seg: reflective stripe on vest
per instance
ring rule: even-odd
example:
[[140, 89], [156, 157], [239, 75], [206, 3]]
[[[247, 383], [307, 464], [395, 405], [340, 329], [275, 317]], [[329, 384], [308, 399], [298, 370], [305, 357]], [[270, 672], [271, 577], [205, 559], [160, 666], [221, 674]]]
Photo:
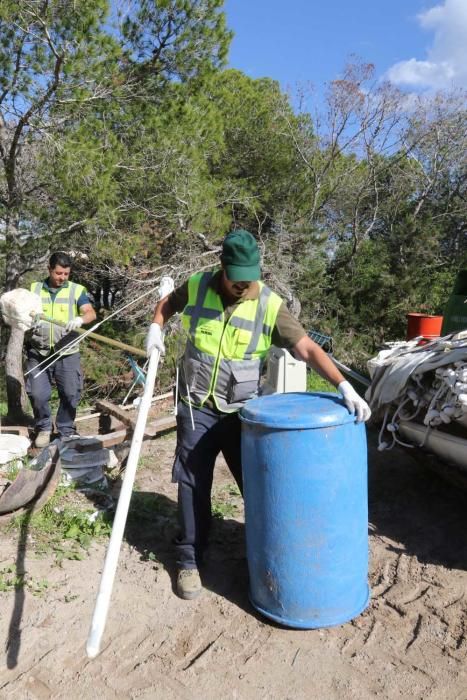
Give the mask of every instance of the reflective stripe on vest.
[[[65, 323], [78, 315], [77, 301], [85, 288], [81, 285], [71, 282], [67, 286], [59, 289], [53, 301], [50, 292], [44, 288], [42, 282], [35, 282], [31, 284], [31, 291], [36, 295], [40, 296], [44, 315], [59, 321]], [[31, 340], [31, 344], [38, 349], [42, 351], [48, 351], [58, 343], [67, 333], [63, 327], [42, 321], [33, 332]], [[71, 350], [63, 352], [65, 354], [71, 354], [79, 351], [79, 346], [74, 346]]]
[[208, 397], [212, 396], [217, 407], [223, 412], [234, 412], [258, 392], [262, 366], [272, 342], [271, 337], [282, 299], [259, 281], [260, 294], [257, 299], [243, 301], [237, 305], [226, 323], [221, 296], [209, 285], [214, 273], [199, 273], [188, 280], [188, 302], [182, 314], [182, 324], [189, 335], [181, 368], [181, 395], [195, 406], [202, 406]]

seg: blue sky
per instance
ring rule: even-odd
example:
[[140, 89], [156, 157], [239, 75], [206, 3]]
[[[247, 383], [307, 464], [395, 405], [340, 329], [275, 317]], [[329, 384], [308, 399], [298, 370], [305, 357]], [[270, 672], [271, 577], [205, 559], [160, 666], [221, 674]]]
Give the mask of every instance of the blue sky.
[[228, 25], [235, 33], [230, 52], [230, 66], [237, 68], [254, 78], [267, 76], [279, 80], [283, 88], [310, 81], [319, 91], [326, 82], [337, 77], [352, 53], [374, 64], [378, 77], [386, 77], [401, 88], [411, 91], [419, 91], [454, 87], [467, 87], [467, 0], [226, 0], [225, 7]]

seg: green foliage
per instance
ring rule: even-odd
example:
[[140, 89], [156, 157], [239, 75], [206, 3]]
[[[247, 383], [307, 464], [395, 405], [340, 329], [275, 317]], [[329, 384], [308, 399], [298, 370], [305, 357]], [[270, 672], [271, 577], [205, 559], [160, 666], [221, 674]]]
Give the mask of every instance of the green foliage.
[[236, 484], [228, 484], [218, 489], [214, 492], [211, 500], [212, 506], [212, 516], [219, 519], [232, 518], [237, 517], [241, 508], [241, 494]]
[[92, 404], [96, 398], [104, 396], [114, 396], [123, 391], [122, 382], [123, 375], [130, 370], [122, 352], [97, 341], [90, 341], [81, 344], [82, 363], [84, 378], [84, 388], [82, 397], [81, 406], [86, 403]]
[[163, 231], [177, 231], [177, 239], [182, 240], [193, 231], [211, 232], [227, 226], [228, 222], [218, 204], [221, 197], [218, 184], [210, 178], [209, 164], [219, 147], [219, 131], [221, 127], [209, 101], [201, 96], [191, 97], [189, 87], [178, 85], [167, 91], [163, 111], [158, 105], [146, 104], [142, 109], [136, 105], [138, 112], [132, 125], [125, 135], [128, 158], [128, 170], [124, 170], [122, 183], [127, 201], [144, 203], [144, 206], [129, 207], [119, 216], [126, 229], [144, 235], [143, 247], [150, 250], [154, 264], [165, 257]]
[[190, 235], [193, 230], [210, 233], [228, 227], [228, 218], [219, 203], [222, 198], [219, 184], [209, 176], [209, 163], [216, 158], [222, 126], [205, 92], [205, 86], [211, 75], [225, 63], [231, 34], [226, 27], [222, 0], [169, 0], [163, 3], [152, 0], [140, 0], [128, 14], [119, 17], [125, 56], [122, 64], [124, 80], [130, 83], [131, 99], [111, 105], [106, 120], [114, 130], [121, 151], [112, 176], [118, 192], [118, 204], [105, 212], [120, 234], [118, 242], [103, 236], [103, 243], [114, 259], [129, 264], [132, 254], [149, 255], [153, 264], [168, 259], [175, 244]]
[[307, 386], [306, 390], [310, 392], [330, 392], [334, 393], [337, 391], [333, 385], [328, 382], [313, 370], [309, 370], [307, 373]]
[[[111, 222], [116, 218], [114, 212], [118, 205], [120, 193], [115, 173], [123, 154], [117, 138], [106, 127], [105, 122], [97, 118], [91, 118], [67, 130], [60, 142], [60, 148], [44, 154], [44, 158], [38, 163], [38, 176], [42, 178], [52, 170], [54, 178], [49, 191], [56, 201], [55, 216], [55, 227], [58, 221], [64, 222], [79, 219], [86, 220], [93, 216], [93, 226]], [[43, 209], [37, 215], [42, 218], [50, 216], [50, 212]]]
[[95, 113], [116, 91], [114, 80], [120, 48], [114, 37], [104, 28], [109, 7], [107, 0], [77, 0], [71, 4], [56, 1], [43, 3], [30, 0], [19, 3], [6, 1], [0, 8], [0, 78], [2, 131], [0, 141], [2, 164], [0, 171], [0, 220], [4, 233], [2, 248], [5, 258], [5, 287], [10, 288], [17, 286], [22, 273], [47, 250], [59, 231], [83, 229], [85, 220], [104, 216], [111, 206], [115, 206], [114, 189], [107, 184], [114, 168], [109, 153], [117, 158], [115, 143], [108, 146], [110, 135], [103, 139], [102, 127], [97, 134]]
[[283, 216], [286, 209], [297, 210], [301, 203], [301, 162], [292, 138], [292, 129], [299, 119], [294, 113], [286, 95], [282, 93], [277, 82], [268, 78], [252, 79], [236, 70], [226, 70], [212, 77], [209, 87], [209, 96], [218, 112], [222, 124], [223, 142], [216, 159], [212, 159], [212, 173], [221, 183], [229, 204], [234, 207], [234, 215], [237, 223], [256, 230], [258, 220], [273, 221], [279, 213]]
[[215, 499], [213, 499], [212, 506], [212, 516], [216, 518], [221, 519], [230, 518], [235, 516], [237, 512], [237, 509], [235, 505], [231, 503], [223, 501], [218, 501]]
[[[426, 217], [415, 220], [406, 214], [393, 228], [393, 235], [389, 238], [377, 235], [362, 243], [350, 262], [340, 265], [340, 257], [347, 261], [349, 253], [349, 243], [340, 247], [329, 270], [327, 299], [328, 329], [333, 336], [338, 358], [344, 361], [350, 360], [359, 367], [364, 366], [364, 361], [385, 341], [403, 339], [406, 334], [406, 315], [411, 312], [441, 314], [449, 296], [457, 269], [440, 265], [438, 232]], [[425, 264], [420, 265], [421, 258]]]
[[18, 572], [16, 565], [12, 564], [4, 567], [0, 570], [0, 593], [5, 592], [16, 591], [26, 589], [35, 596], [40, 596], [47, 592], [49, 588], [49, 582], [45, 579], [37, 580], [31, 577], [25, 572], [22, 573]]
[[[389, 86], [370, 86], [371, 67], [364, 64], [347, 67], [342, 77], [329, 86], [325, 117], [314, 118], [302, 93], [297, 108], [272, 78], [252, 79], [238, 70], [224, 70], [232, 34], [227, 28], [223, 0], [141, 0], [117, 6], [107, 0], [76, 0], [72, 3], [4, 0], [0, 5], [0, 108], [3, 127], [0, 131], [0, 225], [2, 233], [0, 269], [7, 287], [16, 287], [31, 268], [38, 269], [52, 248], [74, 248], [88, 252], [91, 262], [86, 273], [95, 288], [118, 272], [120, 302], [132, 295], [137, 284], [163, 268], [180, 275], [200, 264], [199, 255], [214, 251], [229, 228], [241, 225], [257, 233], [262, 249], [266, 281], [288, 300], [301, 300], [303, 325], [333, 336], [337, 357], [360, 367], [383, 341], [404, 337], [407, 312], [441, 313], [456, 273], [467, 257], [465, 230], [465, 100], [452, 94], [422, 102], [406, 115], [400, 95]], [[125, 387], [119, 376], [129, 370], [121, 353], [88, 341], [83, 350], [86, 379], [85, 402], [97, 395], [118, 396]], [[141, 348], [146, 330], [138, 321], [118, 319], [105, 324], [102, 333]], [[177, 329], [167, 337], [167, 352], [157, 377], [161, 391], [172, 383], [181, 337]]]
[[63, 559], [84, 559], [85, 551], [90, 545], [93, 539], [109, 535], [111, 530], [111, 523], [107, 515], [100, 513], [95, 517], [90, 517], [93, 512], [89, 507], [83, 507], [82, 503], [78, 503], [74, 491], [60, 486], [54, 495], [44, 506], [41, 510], [31, 516], [27, 514], [16, 517], [8, 527], [26, 531], [34, 544], [35, 551], [40, 554], [54, 553], [56, 562], [60, 563]]
[[205, 74], [224, 64], [232, 35], [226, 28], [225, 15], [221, 10], [225, 0], [140, 0], [133, 15], [127, 15], [123, 22], [123, 37], [130, 49], [129, 57], [145, 74], [153, 87], [157, 87], [168, 81], [176, 79], [183, 82], [204, 78]]
[[21, 470], [22, 466], [22, 462], [19, 460], [15, 460], [9, 462], [5, 464], [0, 465], [0, 469], [2, 476], [5, 476], [12, 483], [18, 475]]

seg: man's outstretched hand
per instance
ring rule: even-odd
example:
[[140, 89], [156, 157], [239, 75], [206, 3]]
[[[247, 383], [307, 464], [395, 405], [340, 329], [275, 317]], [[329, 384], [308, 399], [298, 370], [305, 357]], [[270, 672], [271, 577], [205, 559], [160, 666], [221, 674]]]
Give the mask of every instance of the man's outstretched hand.
[[342, 395], [345, 403], [350, 413], [355, 414], [358, 422], [365, 422], [370, 418], [371, 414], [370, 408], [364, 399], [363, 400], [348, 381], [342, 381], [337, 388]]

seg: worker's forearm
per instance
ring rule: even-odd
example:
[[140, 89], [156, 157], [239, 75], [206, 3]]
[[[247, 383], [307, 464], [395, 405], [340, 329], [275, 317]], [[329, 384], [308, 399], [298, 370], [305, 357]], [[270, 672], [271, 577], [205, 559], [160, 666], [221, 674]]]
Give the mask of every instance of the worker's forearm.
[[320, 353], [313, 357], [313, 361], [309, 360], [308, 362], [317, 373], [336, 387], [346, 379], [344, 377], [324, 351], [319, 347]]
[[324, 352], [320, 346], [306, 336], [293, 347], [296, 355], [314, 369], [318, 374], [336, 387], [345, 379], [328, 355]]
[[175, 313], [172, 309], [169, 301], [169, 297], [167, 296], [159, 301], [156, 306], [154, 312], [152, 322], [158, 323], [162, 328], [166, 323]]
[[82, 319], [84, 324], [89, 324], [95, 321], [96, 319], [96, 314], [94, 309], [91, 305], [90, 307], [85, 309], [86, 310], [81, 309], [80, 311], [80, 315]]

